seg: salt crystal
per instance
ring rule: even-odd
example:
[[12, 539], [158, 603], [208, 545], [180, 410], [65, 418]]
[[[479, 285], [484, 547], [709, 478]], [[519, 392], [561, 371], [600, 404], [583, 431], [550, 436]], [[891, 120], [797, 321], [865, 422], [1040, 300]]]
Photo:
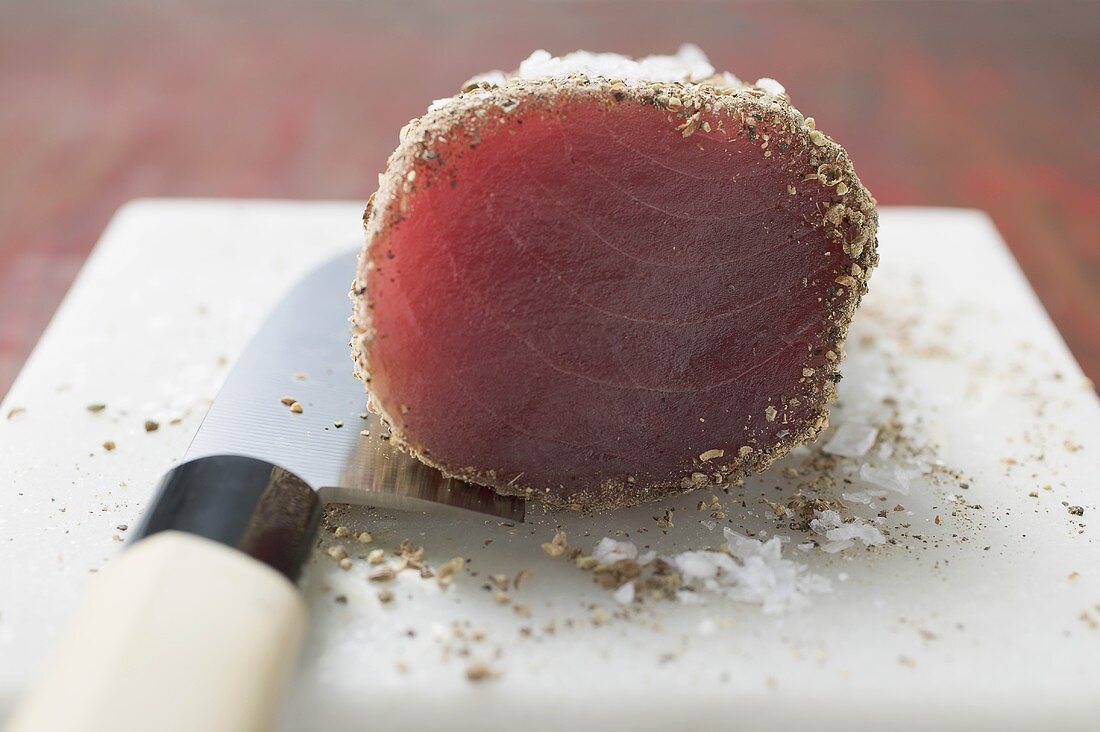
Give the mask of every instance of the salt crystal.
[[722, 72], [723, 83], [728, 87], [733, 88], [738, 88], [743, 86], [743, 82], [736, 76], [728, 72]]
[[738, 601], [760, 604], [764, 613], [773, 614], [804, 604], [809, 593], [828, 591], [828, 581], [816, 575], [805, 572], [805, 566], [789, 560], [769, 561], [763, 556], [756, 556], [746, 560], [733, 577], [734, 583], [727, 591], [727, 596]]
[[[637, 59], [614, 53], [595, 53], [582, 50], [556, 57], [545, 50], [537, 50], [521, 63], [514, 77], [527, 80], [561, 79], [577, 74], [589, 77], [623, 81], [629, 85], [636, 85], [642, 81], [696, 83], [715, 77], [716, 70], [700, 48], [692, 44], [683, 44], [674, 55], [652, 55]], [[503, 86], [510, 77], [502, 71], [494, 70], [473, 77], [469, 83]], [[785, 94], [784, 86], [772, 78], [762, 78], [756, 81], [756, 86], [772, 94]], [[742, 81], [727, 71], [720, 75], [722, 84], [733, 89], [745, 86]]]
[[[723, 533], [726, 540], [725, 551], [705, 550], [686, 551], [662, 558], [679, 572], [685, 584], [695, 586], [678, 592], [677, 597], [682, 603], [694, 604], [702, 602], [699, 591], [719, 592], [734, 601], [760, 605], [766, 614], [778, 613], [805, 603], [810, 594], [830, 591], [830, 585], [827, 579], [808, 571], [806, 565], [782, 557], [782, 544], [791, 542], [789, 537], [774, 536], [766, 541], [745, 536], [725, 526]], [[632, 542], [618, 541], [608, 537], [600, 540], [591, 555], [601, 564], [611, 564], [621, 559], [636, 558], [643, 564], [653, 561], [656, 552], [648, 551], [639, 556], [637, 548]], [[815, 519], [825, 532], [844, 525], [836, 512], [823, 512]], [[627, 605], [634, 600], [635, 588], [632, 582], [619, 587], [614, 593], [615, 601]], [[862, 533], [857, 527], [846, 530]]]
[[507, 75], [502, 70], [492, 70], [475, 76], [468, 80], [467, 84], [479, 84], [483, 83], [492, 86], [501, 86], [505, 84], [507, 80]]
[[774, 79], [765, 77], [757, 80], [755, 86], [756, 86], [771, 94], [779, 95], [785, 93], [785, 87], [780, 83]]
[[771, 561], [781, 560], [781, 545], [778, 539], [774, 538], [768, 542], [764, 542], [744, 536], [725, 526], [723, 533], [727, 541], [727, 547], [731, 555], [744, 561], [753, 557], [763, 556]]
[[[614, 53], [594, 53], [582, 50], [556, 57], [544, 50], [537, 50], [521, 63], [514, 78], [530, 80], [563, 79], [575, 74], [612, 80], [620, 80], [634, 87], [642, 81], [695, 83], [714, 77], [716, 71], [700, 48], [692, 44], [683, 44], [674, 55], [653, 55], [637, 59]], [[492, 70], [470, 78], [467, 84], [497, 87], [506, 85], [510, 76], [501, 70]], [[758, 87], [775, 94], [784, 93], [783, 86], [773, 79], [764, 78], [757, 81]], [[723, 84], [731, 88], [739, 88], [745, 86], [738, 78], [727, 72], [720, 75]], [[454, 98], [433, 101], [428, 110], [433, 111], [447, 106]], [[480, 99], [488, 96], [484, 91], [477, 95]]]
[[806, 571], [805, 565], [781, 557], [782, 542], [779, 537], [774, 537], [765, 543], [742, 535], [726, 527], [723, 532], [727, 540], [727, 548], [733, 556], [741, 560], [729, 572], [725, 584], [730, 585], [725, 594], [732, 599], [761, 605], [765, 614], [774, 614], [806, 603], [808, 594], [830, 591], [827, 579]]
[[638, 555], [638, 550], [636, 545], [628, 541], [619, 541], [606, 537], [599, 541], [591, 554], [600, 565], [609, 565], [623, 559], [635, 559]]
[[859, 422], [845, 422], [840, 424], [836, 431], [822, 449], [830, 454], [846, 457], [860, 457], [867, 453], [874, 444], [878, 434], [877, 428]]
[[717, 527], [717, 522], [713, 520], [709, 519], [700, 520], [700, 524], [705, 527], [708, 531], [712, 531], [713, 529]]
[[878, 529], [858, 517], [846, 523], [836, 511], [817, 511], [810, 522], [810, 527], [815, 534], [820, 534], [829, 540], [821, 549], [830, 555], [854, 545], [853, 539], [858, 539], [866, 546], [870, 546], [885, 543], [886, 539]]
[[907, 470], [898, 465], [893, 465], [888, 468], [877, 468], [865, 463], [860, 466], [859, 473], [860, 478], [867, 483], [903, 495], [908, 495], [912, 476]]
[[728, 555], [712, 551], [686, 551], [672, 557], [673, 564], [678, 569], [685, 579], [689, 581], [697, 579], [711, 579], [717, 577], [720, 570], [731, 571], [736, 565]]
[[582, 74], [591, 78], [600, 77], [632, 83], [643, 81], [697, 82], [714, 75], [716, 71], [700, 48], [691, 44], [683, 44], [675, 55], [653, 55], [636, 60], [619, 54], [578, 51], [559, 57], [551, 56], [546, 50], [537, 50], [521, 63], [517, 74], [518, 78], [531, 80], [564, 78], [574, 74]]
[[824, 536], [829, 542], [821, 548], [825, 551], [832, 554], [852, 546], [852, 540], [857, 539], [867, 546], [880, 544], [885, 542], [885, 538], [877, 528], [866, 523], [860, 517], [846, 523], [835, 510], [815, 512], [815, 518], [810, 521], [810, 528], [816, 533]]
[[857, 519], [829, 531], [825, 535], [828, 540], [836, 542], [857, 539], [867, 546], [885, 543], [885, 539], [881, 532], [874, 527]]
[[837, 528], [842, 525], [843, 521], [838, 512], [831, 510], [815, 511], [815, 518], [810, 521], [809, 525], [811, 530], [818, 534], [825, 535], [829, 531]]
[[637, 556], [636, 560], [638, 564], [644, 566], [650, 564], [657, 556], [657, 552], [654, 550], [649, 550]]

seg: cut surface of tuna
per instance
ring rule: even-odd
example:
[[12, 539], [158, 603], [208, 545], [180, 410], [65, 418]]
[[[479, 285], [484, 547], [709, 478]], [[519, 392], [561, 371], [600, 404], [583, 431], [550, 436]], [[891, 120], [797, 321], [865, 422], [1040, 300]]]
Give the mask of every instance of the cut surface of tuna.
[[484, 79], [408, 125], [365, 214], [367, 241], [353, 289], [356, 364], [396, 443], [425, 462], [461, 479], [564, 506], [598, 509], [629, 505], [708, 485], [736, 482], [824, 430], [848, 327], [876, 258], [876, 211], [844, 152], [770, 84], [744, 85], [729, 76], [692, 77], [676, 80], [616, 79], [564, 69], [564, 77]]

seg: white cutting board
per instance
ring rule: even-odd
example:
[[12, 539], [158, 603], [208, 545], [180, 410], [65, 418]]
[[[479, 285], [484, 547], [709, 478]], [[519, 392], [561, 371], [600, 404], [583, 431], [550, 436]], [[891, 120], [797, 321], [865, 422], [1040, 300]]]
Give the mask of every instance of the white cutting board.
[[[813, 596], [807, 607], [776, 615], [705, 593], [702, 606], [652, 600], [616, 618], [617, 603], [589, 575], [538, 548], [562, 524], [574, 545], [588, 551], [599, 538], [614, 533], [665, 553], [719, 546], [722, 532], [700, 524], [699, 495], [600, 517], [532, 512], [531, 522], [513, 530], [481, 517], [442, 512], [415, 515], [347, 508], [337, 522], [375, 535], [372, 546], [349, 544], [355, 556], [408, 539], [424, 546], [429, 563], [464, 555], [478, 576], [462, 573], [446, 591], [408, 571], [394, 584], [395, 601], [380, 604], [362, 559], [346, 572], [320, 550], [306, 569], [303, 581], [314, 627], [282, 722], [285, 730], [348, 729], [412, 730], [717, 729], [1098, 729], [1100, 716], [1100, 554], [1095, 525], [1100, 505], [1100, 405], [987, 218], [976, 211], [886, 208], [882, 211], [881, 264], [850, 341], [836, 422], [874, 419], [879, 398], [896, 391], [905, 432], [945, 470], [917, 479], [883, 525], [897, 544], [831, 554], [794, 548], [808, 537], [793, 531], [784, 554], [831, 580], [832, 592]], [[93, 573], [123, 547], [121, 524], [134, 526], [159, 476], [179, 459], [228, 369], [266, 313], [301, 273], [359, 242], [361, 203], [146, 201], [128, 204], [112, 222], [0, 411], [0, 719], [33, 674]], [[746, 483], [744, 508], [737, 493], [723, 498], [733, 526], [743, 533], [777, 529], [760, 497], [781, 501], [796, 484], [779, 467]], [[487, 574], [535, 572], [512, 597], [531, 608], [524, 618], [483, 589]], [[464, 677], [469, 660], [487, 661], [499, 677], [476, 685]], [[654, 520], [664, 506], [675, 508], [674, 527], [663, 535]], [[160, 420], [160, 430], [146, 433], [144, 420]], [[85, 410], [93, 402], [108, 405], [97, 415]], [[596, 606], [610, 619], [594, 626]], [[800, 466], [805, 453], [782, 464]]]

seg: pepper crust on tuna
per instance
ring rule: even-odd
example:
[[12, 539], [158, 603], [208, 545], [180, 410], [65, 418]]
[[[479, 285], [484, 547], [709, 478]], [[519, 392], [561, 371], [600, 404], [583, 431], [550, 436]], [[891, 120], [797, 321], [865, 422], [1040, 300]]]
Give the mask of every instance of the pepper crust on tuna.
[[566, 78], [469, 84], [461, 94], [406, 126], [364, 214], [366, 239], [353, 288], [353, 349], [357, 374], [367, 383], [372, 403], [392, 429], [391, 442], [450, 476], [563, 507], [601, 509], [632, 505], [709, 485], [735, 483], [818, 436], [826, 426], [848, 328], [877, 260], [877, 215], [874, 200], [859, 180], [845, 151], [796, 109], [785, 95], [715, 77], [696, 83], [618, 81], [575, 74]]

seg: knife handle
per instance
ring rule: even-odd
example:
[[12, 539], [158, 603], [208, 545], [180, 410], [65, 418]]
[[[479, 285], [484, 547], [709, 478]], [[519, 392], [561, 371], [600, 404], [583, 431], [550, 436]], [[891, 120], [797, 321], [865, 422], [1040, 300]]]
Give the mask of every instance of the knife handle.
[[264, 462], [240, 457], [216, 456], [181, 465], [166, 476], [136, 541], [98, 574], [42, 678], [17, 709], [6, 732], [260, 732], [270, 727], [295, 663], [306, 628], [306, 605], [294, 582], [301, 563], [312, 545], [321, 507], [315, 493], [296, 476]]

